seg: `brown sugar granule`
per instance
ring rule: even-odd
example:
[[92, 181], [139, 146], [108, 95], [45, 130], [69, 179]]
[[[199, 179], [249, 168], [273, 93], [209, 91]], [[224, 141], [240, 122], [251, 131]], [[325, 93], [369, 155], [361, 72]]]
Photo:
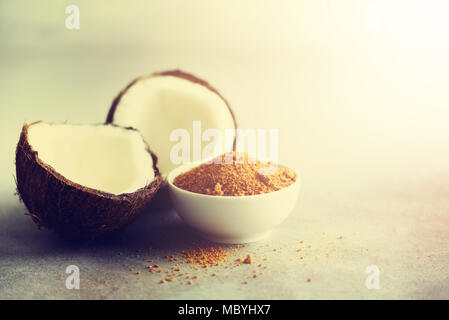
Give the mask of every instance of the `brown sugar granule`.
[[214, 246], [210, 246], [206, 247], [198, 247], [193, 249], [185, 250], [182, 252], [185, 262], [193, 264], [198, 264], [204, 267], [208, 267], [210, 265], [216, 265], [220, 263], [226, 259], [229, 253], [228, 251], [223, 248]]
[[249, 253], [243, 262], [243, 263], [247, 264], [251, 264], [252, 262], [252, 255], [250, 254]]
[[296, 174], [288, 168], [279, 166], [272, 168], [270, 163], [262, 163], [248, 157], [247, 153], [239, 153], [231, 152], [218, 157], [208, 163], [205, 163], [195, 168], [176, 177], [173, 184], [182, 189], [193, 192], [203, 194], [221, 196], [240, 196], [253, 195], [277, 191], [290, 185], [296, 181]]

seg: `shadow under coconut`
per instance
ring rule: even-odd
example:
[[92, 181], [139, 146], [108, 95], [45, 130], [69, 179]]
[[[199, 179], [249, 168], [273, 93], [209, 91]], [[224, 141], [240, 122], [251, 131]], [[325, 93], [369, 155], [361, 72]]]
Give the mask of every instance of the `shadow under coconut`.
[[144, 212], [130, 224], [122, 229], [91, 242], [79, 242], [63, 239], [52, 231], [44, 228], [39, 229], [27, 214], [27, 210], [23, 204], [18, 201], [14, 204], [4, 205], [0, 209], [0, 256], [27, 256], [44, 258], [70, 254], [83, 255], [113, 256], [119, 253], [126, 254], [134, 254], [138, 251], [150, 248], [161, 254], [170, 254], [177, 251], [190, 248], [203, 241], [198, 235], [185, 225], [173, 210], [158, 211], [153, 208]]
[[118, 231], [110, 234], [95, 241], [96, 246], [118, 248], [123, 247], [137, 249], [145, 249], [149, 248], [158, 249], [180, 249], [189, 247], [189, 244], [200, 240], [199, 236], [186, 226], [174, 211], [169, 210], [167, 211], [159, 211], [145, 212], [129, 225]]
[[79, 244], [64, 241], [51, 231], [43, 228], [39, 229], [27, 213], [28, 212], [23, 204], [18, 201], [15, 203], [7, 204], [0, 207], [0, 254], [23, 255], [55, 255], [69, 250], [73, 252], [81, 248]]

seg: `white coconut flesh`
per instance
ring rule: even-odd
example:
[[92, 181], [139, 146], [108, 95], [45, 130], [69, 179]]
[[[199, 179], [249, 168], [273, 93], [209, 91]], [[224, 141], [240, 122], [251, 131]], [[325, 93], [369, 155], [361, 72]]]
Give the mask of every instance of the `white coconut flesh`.
[[[134, 127], [140, 131], [144, 138], [158, 158], [158, 167], [164, 175], [181, 163], [176, 163], [182, 155], [175, 159], [170, 157], [172, 148], [181, 142], [181, 138], [170, 141], [170, 134], [177, 129], [183, 129], [188, 132], [190, 140], [189, 162], [217, 156], [225, 151], [232, 151], [234, 132], [231, 138], [225, 139], [224, 134], [232, 132], [235, 127], [232, 115], [224, 100], [217, 94], [204, 86], [175, 76], [166, 75], [151, 77], [137, 81], [121, 97], [114, 114], [113, 122], [118, 125]], [[223, 138], [219, 140], [214, 137], [209, 140], [204, 139], [201, 143], [201, 159], [194, 159], [194, 148], [193, 121], [201, 121], [201, 135], [208, 129], [218, 130]], [[212, 143], [213, 148], [206, 148]]]
[[132, 193], [152, 182], [155, 178], [153, 166], [153, 160], [141, 135], [136, 131], [109, 125], [85, 125], [51, 124], [41, 122], [31, 125], [28, 129], [28, 141], [32, 149], [38, 152], [38, 156], [42, 162], [54, 168], [54, 170], [69, 180], [83, 186], [114, 194]]

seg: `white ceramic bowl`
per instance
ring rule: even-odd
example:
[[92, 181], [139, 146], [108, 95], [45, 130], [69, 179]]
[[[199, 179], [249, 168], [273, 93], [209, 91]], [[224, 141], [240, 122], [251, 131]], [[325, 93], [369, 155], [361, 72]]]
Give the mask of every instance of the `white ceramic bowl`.
[[173, 184], [174, 179], [179, 175], [199, 165], [197, 162], [179, 166], [171, 171], [167, 177], [170, 195], [174, 208], [186, 224], [199, 231], [202, 236], [209, 240], [222, 243], [247, 243], [260, 240], [270, 235], [273, 229], [284, 221], [294, 208], [299, 194], [300, 184], [298, 172], [296, 181], [290, 186], [274, 192], [248, 196], [215, 196], [195, 193], [181, 189]]

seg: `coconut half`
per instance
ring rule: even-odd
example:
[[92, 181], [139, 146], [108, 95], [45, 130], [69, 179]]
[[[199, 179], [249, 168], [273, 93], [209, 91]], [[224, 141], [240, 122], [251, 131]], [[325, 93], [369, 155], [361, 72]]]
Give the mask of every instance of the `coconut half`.
[[93, 239], [120, 228], [133, 220], [150, 202], [160, 187], [162, 179], [157, 166], [157, 158], [152, 153], [138, 131], [113, 125], [77, 125], [37, 122], [30, 125], [24, 125], [16, 151], [16, 175], [18, 192], [35, 223], [55, 231], [65, 238]]
[[210, 142], [200, 135], [201, 142], [202, 160], [215, 157], [227, 151], [231, 151], [235, 143], [235, 130], [237, 126], [234, 115], [226, 99], [215, 89], [205, 81], [185, 72], [177, 70], [155, 73], [146, 77], [140, 77], [131, 82], [114, 100], [108, 114], [106, 123], [112, 123], [128, 127], [133, 127], [139, 130], [145, 139], [151, 146], [154, 153], [158, 156], [159, 162], [158, 166], [163, 174], [167, 174], [170, 170], [181, 164], [174, 162], [170, 155], [172, 149], [179, 141], [171, 141], [170, 136], [174, 130], [179, 129], [185, 130], [189, 135], [190, 150], [189, 155], [190, 161], [197, 161], [201, 159], [194, 159], [194, 139], [198, 139], [193, 130], [193, 121], [201, 121], [201, 134], [210, 129], [218, 130], [222, 135], [223, 139], [216, 143], [216, 148], [210, 148], [206, 153], [205, 148]]

